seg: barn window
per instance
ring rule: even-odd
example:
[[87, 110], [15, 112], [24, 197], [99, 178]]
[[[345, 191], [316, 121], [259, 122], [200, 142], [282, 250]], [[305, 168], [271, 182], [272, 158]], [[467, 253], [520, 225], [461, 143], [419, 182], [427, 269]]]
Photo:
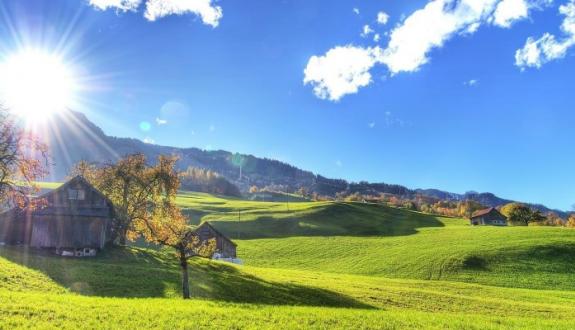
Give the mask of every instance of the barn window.
[[68, 189], [68, 198], [71, 200], [84, 200], [85, 198], [85, 191], [80, 189]]

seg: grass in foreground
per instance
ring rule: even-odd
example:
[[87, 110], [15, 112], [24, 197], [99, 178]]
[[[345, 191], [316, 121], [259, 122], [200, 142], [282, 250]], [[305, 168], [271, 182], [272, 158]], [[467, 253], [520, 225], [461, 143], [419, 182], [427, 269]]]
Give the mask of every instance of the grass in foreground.
[[[402, 311], [406, 309], [427, 312], [466, 313], [500, 316], [523, 316], [575, 320], [575, 292], [502, 288], [453, 282], [410, 280], [363, 276], [237, 266], [217, 262], [196, 260], [191, 266], [192, 297], [220, 302], [283, 306], [291, 305], [325, 307], [340, 307], [366, 310], [379, 309]], [[135, 248], [116, 248], [94, 259], [63, 259], [59, 257], [23, 251], [17, 248], [1, 248], [0, 253], [0, 290], [28, 292], [41, 292], [49, 294], [75, 293], [94, 296], [156, 298], [162, 297], [179, 299], [180, 295], [178, 266], [163, 253]], [[5, 278], [15, 277], [21, 279], [21, 289], [12, 284], [6, 285]]]
[[14, 293], [0, 290], [0, 327], [8, 329], [26, 327], [68, 329], [96, 329], [121, 327], [127, 329], [164, 329], [215, 328], [238, 329], [299, 329], [303, 328], [318, 329], [349, 329], [353, 328], [372, 329], [498, 329], [539, 329], [543, 328], [572, 329], [575, 323], [571, 320], [546, 319], [527, 317], [508, 317], [443, 313], [429, 313], [406, 310], [398, 311], [364, 310], [336, 308], [269, 306], [215, 303], [195, 300], [177, 303], [164, 299], [142, 299], [90, 298], [68, 295], [53, 295]]

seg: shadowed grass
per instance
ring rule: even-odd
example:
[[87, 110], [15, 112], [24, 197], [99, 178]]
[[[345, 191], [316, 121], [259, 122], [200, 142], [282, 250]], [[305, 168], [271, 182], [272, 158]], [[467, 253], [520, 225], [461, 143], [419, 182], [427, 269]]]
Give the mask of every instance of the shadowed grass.
[[[402, 328], [443, 329], [547, 328], [570, 329], [575, 326], [575, 230], [543, 227], [471, 227], [466, 220], [440, 217], [364, 203], [303, 202], [288, 203], [247, 201], [194, 193], [181, 193], [177, 200], [194, 223], [208, 219], [219, 229], [234, 239], [238, 235], [238, 253], [247, 265], [242, 267], [210, 261], [193, 261], [191, 269], [192, 302], [161, 298], [180, 298], [180, 276], [177, 264], [163, 252], [136, 248], [109, 249], [94, 259], [67, 259], [14, 247], [0, 249], [0, 328], [36, 326], [66, 328], [112, 328], [121, 325], [128, 328], [347, 328], [398, 329]], [[241, 209], [241, 223], [236, 220]]]

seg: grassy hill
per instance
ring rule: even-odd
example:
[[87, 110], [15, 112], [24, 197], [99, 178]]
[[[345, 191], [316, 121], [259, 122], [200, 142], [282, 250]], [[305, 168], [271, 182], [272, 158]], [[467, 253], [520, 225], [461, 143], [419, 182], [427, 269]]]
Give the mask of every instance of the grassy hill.
[[0, 328], [25, 327], [31, 325], [64, 328], [93, 328], [122, 326], [129, 328], [188, 328], [218, 326], [228, 328], [421, 328], [491, 329], [500, 328], [574, 328], [575, 322], [575, 230], [541, 227], [482, 228], [469, 226], [463, 219], [437, 217], [410, 211], [360, 203], [304, 202], [260, 202], [225, 198], [197, 193], [181, 193], [177, 199], [194, 224], [207, 219], [238, 243], [239, 257], [245, 261], [245, 267], [212, 261], [196, 260], [191, 268], [192, 301], [180, 301], [179, 267], [166, 252], [134, 247], [109, 249], [92, 259], [67, 259], [17, 247], [0, 247]]
[[[290, 204], [288, 209], [286, 203], [267, 203], [225, 199], [201, 194], [182, 194], [179, 199], [180, 206], [187, 208], [194, 221], [209, 220], [221, 231], [238, 241], [240, 253], [247, 265], [400, 278], [451, 280], [510, 287], [575, 290], [575, 230], [553, 227], [471, 227], [465, 219], [438, 217], [411, 211], [364, 203], [307, 202]], [[239, 222], [237, 210], [242, 210]]]

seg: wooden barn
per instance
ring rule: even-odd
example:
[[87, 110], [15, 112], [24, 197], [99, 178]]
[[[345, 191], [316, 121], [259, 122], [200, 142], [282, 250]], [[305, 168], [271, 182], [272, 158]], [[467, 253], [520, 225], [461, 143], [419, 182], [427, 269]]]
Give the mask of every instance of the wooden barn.
[[50, 249], [61, 255], [72, 256], [93, 256], [107, 244], [111, 242], [111, 232], [114, 210], [112, 203], [81, 176], [77, 176], [56, 189], [37, 198], [43, 199], [43, 206], [31, 210], [27, 208], [22, 209], [14, 208], [0, 214], [0, 243], [7, 244], [19, 244], [37, 248]]
[[195, 233], [199, 236], [200, 241], [203, 241], [211, 239], [215, 239], [216, 243], [216, 249], [215, 254], [222, 258], [236, 258], [236, 249], [237, 245], [207, 222], [203, 222], [199, 227], [195, 229]]
[[470, 219], [470, 225], [486, 225], [503, 226], [507, 226], [507, 218], [496, 209], [492, 207], [474, 212]]

